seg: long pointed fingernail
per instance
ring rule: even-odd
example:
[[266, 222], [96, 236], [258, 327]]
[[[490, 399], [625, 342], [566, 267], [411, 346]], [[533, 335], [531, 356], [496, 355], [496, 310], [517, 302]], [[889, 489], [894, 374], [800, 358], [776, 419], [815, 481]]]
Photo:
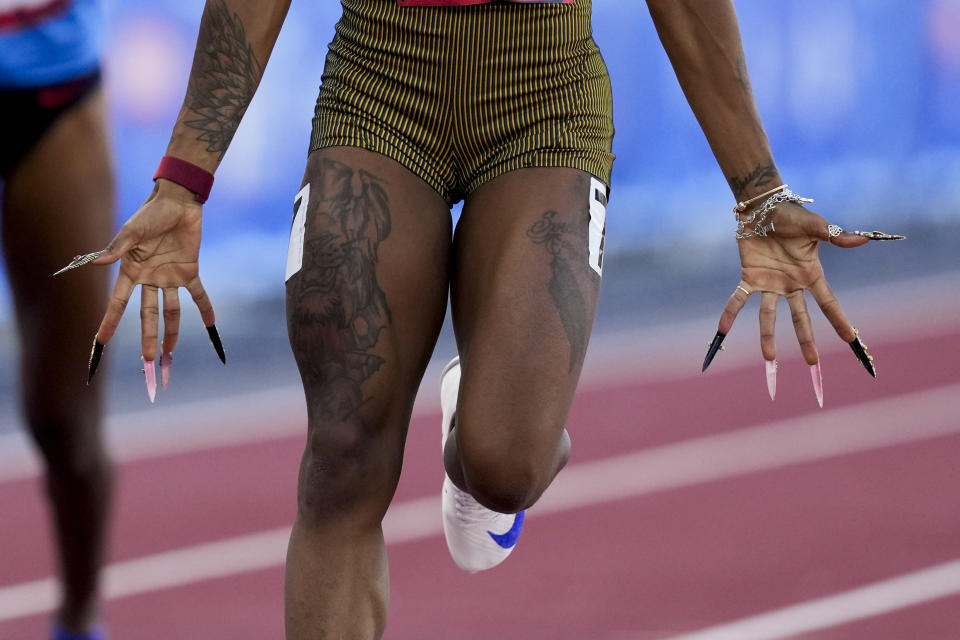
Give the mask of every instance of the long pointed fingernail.
[[66, 266], [53, 274], [55, 276], [59, 275], [65, 272], [85, 265], [101, 257], [105, 252], [103, 249], [95, 252], [83, 255], [75, 256], [73, 260]]
[[91, 383], [100, 361], [105, 345], [99, 342], [96, 335], [95, 335], [88, 364], [88, 375], [87, 386]]
[[155, 402], [157, 386], [156, 379], [156, 374], [153, 360], [143, 360], [146, 387], [151, 403]]
[[897, 234], [889, 234], [876, 230], [867, 232], [858, 230], [855, 230], [850, 232], [850, 233], [876, 241], [899, 240], [906, 239], [906, 236]]
[[872, 377], [876, 378], [876, 371], [872, 356], [867, 351], [867, 347], [860, 338], [858, 329], [854, 329], [856, 336], [854, 340], [848, 343], [852, 349], [856, 357]]
[[777, 381], [777, 376], [778, 364], [777, 360], [768, 361], [765, 361], [765, 367], [767, 388], [771, 401], [775, 400]]
[[206, 328], [211, 342], [219, 358], [224, 365], [226, 362], [226, 358], [224, 349], [217, 330], [214, 324], [207, 327]]
[[823, 392], [822, 375], [820, 363], [819, 362], [810, 366], [810, 370], [812, 382], [819, 406], [823, 409]]
[[717, 352], [722, 349], [722, 343], [726, 335], [718, 331], [710, 344], [702, 366], [702, 371], [704, 373], [713, 360]]
[[162, 353], [160, 360], [161, 384], [162, 389], [166, 390], [172, 373], [173, 357], [172, 353]]

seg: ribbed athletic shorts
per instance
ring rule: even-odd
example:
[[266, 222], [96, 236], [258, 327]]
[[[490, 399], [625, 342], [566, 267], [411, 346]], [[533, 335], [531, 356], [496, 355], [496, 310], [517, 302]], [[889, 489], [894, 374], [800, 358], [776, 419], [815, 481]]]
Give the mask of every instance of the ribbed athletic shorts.
[[394, 0], [342, 0], [343, 11], [327, 56], [313, 122], [311, 150], [334, 146], [360, 147], [390, 157], [423, 179], [452, 205], [484, 183], [506, 172], [525, 167], [571, 167], [586, 171], [609, 185], [614, 156], [611, 151], [613, 132], [611, 88], [606, 66], [592, 37], [590, 0], [577, 0], [572, 4], [521, 4], [501, 2], [459, 7], [402, 7]]

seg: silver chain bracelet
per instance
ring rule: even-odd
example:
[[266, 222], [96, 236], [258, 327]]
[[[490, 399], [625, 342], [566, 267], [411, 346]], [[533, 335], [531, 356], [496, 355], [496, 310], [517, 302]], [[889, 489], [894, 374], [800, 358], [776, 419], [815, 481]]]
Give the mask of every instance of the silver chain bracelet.
[[[737, 222], [735, 237], [738, 240], [754, 237], [766, 237], [770, 231], [775, 231], [774, 223], [771, 219], [768, 223], [768, 218], [777, 205], [786, 202], [792, 202], [800, 204], [813, 202], [813, 198], [806, 198], [799, 196], [787, 188], [783, 188], [769, 197], [756, 209], [743, 219], [741, 219], [735, 208], [735, 218]], [[747, 230], [746, 225], [753, 225], [753, 229]]]

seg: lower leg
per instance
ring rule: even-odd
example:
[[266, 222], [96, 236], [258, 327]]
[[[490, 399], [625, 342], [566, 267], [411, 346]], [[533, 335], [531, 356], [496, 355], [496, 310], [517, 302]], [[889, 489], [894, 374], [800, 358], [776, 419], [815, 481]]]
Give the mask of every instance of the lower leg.
[[[60, 622], [71, 631], [84, 632], [96, 622], [98, 573], [105, 555], [106, 535], [112, 485], [112, 467], [105, 448], [101, 430], [103, 395], [100, 385], [84, 386], [84, 371], [91, 335], [89, 329], [96, 326], [97, 319], [82, 311], [73, 314], [64, 309], [71, 304], [52, 291], [41, 299], [28, 300], [18, 294], [17, 307], [22, 343], [20, 370], [24, 410], [31, 435], [45, 462], [45, 482], [55, 534], [64, 589], [60, 615]], [[83, 275], [73, 283], [75, 291], [88, 291], [95, 303], [74, 301], [97, 311], [103, 307], [95, 302], [104, 295], [105, 282], [80, 282], [87, 276]]]
[[91, 630], [99, 617], [98, 596], [99, 571], [103, 562], [106, 542], [108, 515], [111, 499], [113, 479], [112, 466], [104, 453], [80, 468], [68, 469], [66, 464], [48, 462], [45, 480], [60, 557], [60, 571], [63, 582], [63, 600], [58, 611], [58, 619], [66, 629], [79, 633]]
[[364, 419], [354, 415], [337, 424], [325, 424], [312, 420], [298, 480], [298, 508], [287, 552], [285, 583], [285, 619], [286, 637], [292, 640], [307, 640], [333, 638], [348, 640], [374, 640], [381, 637], [385, 626], [388, 600], [388, 572], [381, 522], [399, 477], [401, 441], [389, 446], [403, 427], [393, 428], [388, 418], [366, 415], [370, 423], [384, 425], [381, 433], [395, 435], [379, 440], [368, 437]]
[[329, 525], [315, 526], [299, 517], [295, 521], [287, 553], [285, 584], [285, 625], [288, 638], [341, 638], [345, 640], [380, 638], [385, 627], [388, 599], [388, 574], [386, 553], [382, 531], [379, 524], [363, 527]]

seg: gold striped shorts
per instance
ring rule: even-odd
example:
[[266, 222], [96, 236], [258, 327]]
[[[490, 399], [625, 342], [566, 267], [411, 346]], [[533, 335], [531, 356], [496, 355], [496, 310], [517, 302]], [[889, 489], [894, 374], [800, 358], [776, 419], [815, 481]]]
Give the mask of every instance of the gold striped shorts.
[[501, 2], [460, 7], [402, 7], [394, 0], [342, 0], [343, 12], [327, 57], [313, 121], [311, 150], [333, 146], [359, 147], [391, 157], [423, 179], [452, 205], [484, 183], [508, 171], [526, 167], [571, 167], [587, 171], [608, 185], [614, 157], [611, 151], [613, 132], [611, 88], [606, 66], [592, 37], [590, 0], [577, 0], [572, 4], [521, 4]]

